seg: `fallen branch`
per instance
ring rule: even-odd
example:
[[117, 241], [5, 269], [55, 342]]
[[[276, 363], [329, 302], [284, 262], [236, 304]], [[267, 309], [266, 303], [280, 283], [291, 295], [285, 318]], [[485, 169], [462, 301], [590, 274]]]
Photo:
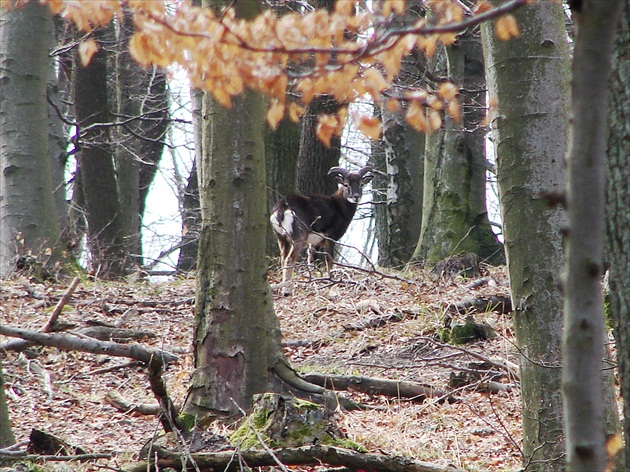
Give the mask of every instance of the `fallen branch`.
[[21, 461], [44, 462], [82, 462], [100, 459], [110, 459], [115, 455], [104, 453], [82, 454], [68, 456], [46, 455], [29, 454], [27, 451], [12, 451], [0, 450], [0, 460], [5, 461]]
[[501, 369], [507, 372], [510, 377], [516, 380], [520, 380], [519, 369], [517, 364], [507, 360], [503, 360], [493, 359], [477, 353], [456, 345], [446, 344], [427, 336], [420, 336], [420, 340], [429, 342], [439, 347], [456, 350], [487, 363], [493, 366]]
[[[64, 294], [58, 302], [45, 325], [40, 332], [47, 333], [54, 332], [56, 327], [58, 318], [63, 311], [64, 306], [69, 302], [80, 281], [80, 277], [75, 277], [72, 281]], [[0, 345], [0, 350], [9, 351], [22, 351], [36, 344], [35, 343], [22, 339], [14, 339], [1, 344]]]
[[148, 416], [155, 416], [161, 413], [161, 408], [159, 404], [139, 404], [131, 403], [115, 391], [110, 391], [104, 398], [105, 401], [122, 413], [133, 413]]
[[148, 364], [154, 358], [159, 359], [166, 364], [173, 362], [179, 358], [170, 353], [153, 348], [145, 347], [137, 344], [123, 345], [113, 342], [82, 338], [74, 335], [62, 333], [53, 334], [43, 333], [35, 331], [12, 327], [0, 324], [0, 334], [11, 337], [21, 338], [36, 344], [53, 347], [64, 350], [87, 352], [95, 354], [103, 354], [118, 357], [125, 357], [135, 359]]
[[375, 395], [383, 395], [396, 398], [406, 398], [418, 402], [422, 402], [427, 398], [434, 398], [438, 397], [451, 403], [458, 401], [456, 398], [435, 389], [433, 387], [410, 381], [399, 381], [356, 376], [328, 375], [313, 373], [302, 375], [302, 379], [317, 385], [335, 390], [352, 390]]
[[[415, 461], [403, 457], [369, 453], [365, 453], [329, 446], [316, 445], [293, 448], [285, 448], [273, 451], [275, 458], [266, 451], [262, 450], [250, 450], [237, 452], [241, 459], [248, 467], [277, 466], [276, 459], [288, 466], [311, 465], [319, 465], [323, 463], [336, 466], [344, 466], [354, 470], [361, 469], [377, 471], [400, 472], [465, 472], [461, 469], [449, 466], [438, 466], [427, 462]], [[190, 455], [193, 463], [188, 463], [187, 470], [199, 470], [203, 471], [220, 470], [225, 470], [228, 465], [234, 463], [235, 457], [235, 451], [224, 451], [213, 453], [198, 453]], [[151, 470], [162, 470], [168, 467], [180, 470], [182, 463], [180, 455], [160, 448], [155, 448], [157, 455], [157, 462], [139, 462], [126, 472], [145, 472]]]

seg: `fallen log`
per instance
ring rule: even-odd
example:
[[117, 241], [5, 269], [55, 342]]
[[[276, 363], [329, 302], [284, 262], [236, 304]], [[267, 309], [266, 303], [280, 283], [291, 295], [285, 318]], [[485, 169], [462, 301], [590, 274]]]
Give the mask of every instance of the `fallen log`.
[[170, 353], [158, 349], [146, 347], [136, 344], [124, 345], [108, 341], [101, 341], [91, 338], [87, 339], [74, 335], [62, 333], [52, 334], [12, 327], [0, 324], [0, 334], [11, 337], [21, 338], [45, 346], [55, 347], [64, 350], [69, 350], [109, 355], [116, 357], [125, 357], [135, 359], [149, 364], [153, 358], [159, 358], [166, 364], [176, 361], [178, 357]]
[[[239, 464], [245, 464], [249, 467], [277, 466], [276, 458], [283, 464], [289, 466], [329, 464], [335, 466], [344, 466], [354, 470], [365, 469], [363, 470], [398, 472], [464, 472], [463, 470], [452, 466], [440, 466], [421, 461], [414, 461], [404, 457], [370, 453], [364, 453], [331, 446], [316, 445], [293, 448], [285, 448], [273, 451], [273, 456], [265, 450], [227, 451], [212, 453], [196, 453], [187, 455], [186, 470], [208, 471], [219, 470], [238, 470]], [[126, 469], [127, 472], [144, 472], [152, 470], [161, 470], [168, 468], [182, 469], [182, 458], [179, 453], [153, 448], [157, 455], [157, 460], [139, 462], [130, 468]]]

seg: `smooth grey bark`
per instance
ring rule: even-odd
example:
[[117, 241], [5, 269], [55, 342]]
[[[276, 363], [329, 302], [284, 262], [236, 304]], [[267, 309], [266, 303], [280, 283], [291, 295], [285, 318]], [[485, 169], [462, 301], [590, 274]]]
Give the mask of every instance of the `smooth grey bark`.
[[473, 30], [462, 33], [455, 45], [445, 48], [448, 77], [461, 88], [460, 98], [463, 104], [462, 123], [458, 124], [451, 117], [445, 117], [442, 129], [427, 138], [427, 149], [425, 156], [424, 206], [422, 216], [422, 227], [414, 258], [435, 262], [463, 253], [473, 253], [496, 264], [503, 261], [501, 245], [492, 231], [488, 218], [486, 206], [486, 179], [485, 130], [481, 125], [485, 98], [485, 83], [482, 48], [478, 33]]
[[[66, 192], [65, 172], [69, 157], [68, 153], [70, 129], [69, 122], [72, 108], [70, 104], [71, 83], [68, 78], [63, 67], [63, 57], [57, 56], [54, 60], [54, 67], [49, 67], [47, 90], [49, 133], [49, 153], [51, 164], [51, 174], [55, 203], [62, 236], [68, 245], [72, 245], [72, 237], [69, 231], [69, 211]], [[56, 44], [62, 39], [60, 33], [64, 22], [58, 18], [55, 18], [51, 41]]]
[[[628, 210], [630, 206], [630, 47], [630, 3], [625, 2], [620, 16], [621, 20], [612, 56], [612, 68], [609, 83], [609, 136], [608, 141], [606, 187], [606, 261], [609, 266], [608, 282], [609, 290], [607, 297], [610, 314], [614, 322], [619, 376], [624, 409], [623, 431], [626, 439], [622, 456], [626, 465], [630, 463], [630, 394], [630, 276], [630, 214]], [[625, 470], [619, 467], [615, 470]]]
[[[405, 122], [406, 108], [392, 112], [382, 103], [379, 110], [383, 126], [382, 138], [373, 144], [371, 163], [377, 171], [372, 182], [373, 208], [375, 231], [379, 252], [378, 264], [384, 267], [402, 266], [411, 259], [419, 237], [422, 217], [425, 135], [416, 131]], [[418, 51], [403, 59], [400, 72], [395, 81], [395, 88], [403, 93], [410, 88], [418, 87], [426, 78], [426, 60]]]
[[[182, 234], [180, 244], [180, 250], [178, 258], [177, 269], [186, 272], [196, 269], [201, 225], [201, 213], [199, 189], [199, 180], [198, 165], [202, 160], [203, 124], [203, 114], [204, 91], [193, 87], [190, 92], [194, 147], [195, 151], [193, 163], [183, 195], [180, 195], [180, 202], [182, 222]], [[200, 6], [199, 0], [194, 3]]]
[[[48, 266], [60, 259], [60, 232], [54, 200], [49, 156], [48, 115], [48, 105], [46, 99], [47, 80], [51, 65], [49, 54], [53, 32], [52, 16], [48, 7], [33, 2], [26, 4], [23, 8], [0, 12], [1, 29], [0, 46], [0, 188], [0, 276], [6, 276], [13, 270], [17, 257], [33, 255]], [[45, 255], [49, 248], [54, 250], [50, 255]]]
[[372, 182], [375, 224], [379, 253], [378, 265], [385, 267], [402, 266], [410, 260], [416, 246], [420, 232], [422, 217], [423, 174], [425, 135], [410, 128], [404, 120], [404, 113], [393, 113], [382, 109], [382, 117], [384, 133], [375, 150], [378, 155], [374, 161], [375, 168], [384, 174], [377, 174]]
[[616, 24], [622, 3], [614, 0], [602, 1], [585, 0], [571, 4], [577, 28], [573, 56], [571, 123], [566, 195], [568, 214], [564, 291], [564, 323], [562, 388], [565, 419], [567, 470], [572, 472], [604, 470], [606, 462], [603, 390], [601, 379], [603, 343], [605, 329], [601, 283], [603, 267], [605, 164], [608, 110], [607, 83]]
[[515, 331], [520, 356], [524, 467], [529, 471], [562, 471], [564, 466], [563, 415], [561, 393], [562, 298], [559, 289], [563, 258], [561, 230], [567, 218], [562, 207], [550, 205], [544, 194], [561, 194], [563, 190], [569, 96], [569, 54], [562, 4], [550, 2], [542, 2], [522, 7], [514, 14], [521, 30], [521, 37], [505, 42], [495, 37], [492, 23], [481, 25], [489, 95], [498, 99], [498, 108], [492, 124], [495, 131], [500, 203], [503, 215], [504, 237], [514, 314]]

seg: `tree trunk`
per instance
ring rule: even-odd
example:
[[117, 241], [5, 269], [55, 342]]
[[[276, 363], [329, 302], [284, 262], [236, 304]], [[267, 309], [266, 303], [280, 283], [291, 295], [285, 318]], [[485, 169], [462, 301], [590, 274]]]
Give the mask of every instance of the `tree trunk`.
[[404, 120], [404, 114], [388, 112], [383, 108], [382, 113], [384, 131], [383, 138], [377, 145], [382, 157], [375, 164], [377, 169], [385, 172], [385, 176], [376, 175], [372, 184], [373, 192], [375, 223], [379, 253], [378, 265], [385, 267], [394, 267], [403, 265], [409, 261], [413, 253], [419, 237], [422, 217], [423, 167], [425, 140], [425, 135], [410, 128]]
[[499, 187], [504, 223], [504, 233], [517, 342], [520, 354], [524, 465], [527, 470], [561, 471], [564, 465], [563, 421], [560, 382], [562, 326], [562, 298], [558, 290], [563, 256], [561, 230], [565, 220], [564, 209], [550, 206], [543, 194], [561, 194], [563, 187], [569, 79], [569, 56], [562, 4], [543, 2], [520, 8], [515, 15], [522, 33], [519, 38], [504, 43], [496, 37], [492, 23], [484, 24], [482, 30], [489, 94], [498, 100], [498, 110], [492, 126], [496, 129], [496, 145]]
[[[304, 195], [317, 194], [329, 195], [336, 191], [337, 183], [327, 175], [330, 168], [338, 165], [341, 153], [341, 139], [338, 135], [332, 137], [330, 146], [326, 146], [317, 136], [317, 127], [319, 116], [323, 114], [336, 114], [343, 106], [332, 97], [326, 96], [319, 96], [313, 98], [301, 120], [300, 127], [300, 145], [297, 165], [296, 186], [296, 193]], [[331, 12], [334, 5], [334, 0], [312, 0], [310, 3], [313, 8], [324, 8]]]
[[195, 159], [186, 185], [182, 199], [182, 234], [180, 244], [180, 251], [178, 257], [177, 267], [178, 271], [188, 272], [196, 269], [201, 221], [201, 215], [197, 166], [197, 159]]
[[[281, 357], [279, 324], [274, 312], [266, 277], [266, 239], [259, 236], [265, 233], [268, 223], [267, 219], [264, 147], [264, 126], [265, 108], [262, 97], [249, 91], [234, 99], [230, 110], [210, 101], [208, 94], [204, 100], [204, 117], [202, 159], [199, 165], [202, 220], [198, 266], [197, 296], [195, 305], [194, 372], [185, 407], [186, 411], [205, 415], [212, 413], [234, 415], [250, 406], [253, 394], [269, 390], [270, 369], [277, 358]], [[257, 1], [235, 4], [239, 16], [251, 17], [261, 9]]]
[[330, 97], [314, 97], [302, 119], [300, 135], [300, 143], [297, 167], [296, 184], [296, 193], [304, 195], [317, 194], [329, 195], [335, 192], [337, 188], [337, 183], [327, 175], [330, 168], [339, 165], [341, 150], [341, 137], [333, 136], [329, 147], [319, 140], [316, 134], [318, 119], [321, 114], [336, 114], [342, 106], [337, 101]]
[[[93, 269], [103, 276], [113, 276], [122, 275], [127, 263], [123, 235], [123, 225], [113, 160], [114, 153], [108, 127], [98, 125], [110, 122], [107, 85], [108, 81], [106, 53], [102, 47], [92, 58], [88, 66], [81, 65], [79, 57], [75, 57], [74, 76], [75, 115], [81, 129], [81, 148], [79, 154], [79, 170], [85, 206], [85, 215], [88, 225], [88, 246], [90, 250]], [[99, 40], [104, 38], [104, 30], [96, 30], [94, 34]]]
[[0, 356], [0, 449], [13, 445], [16, 441], [12, 429], [8, 408], [5, 392], [5, 384], [2, 365], [2, 359]]
[[[187, 183], [180, 204], [181, 208], [182, 226], [181, 246], [178, 258], [177, 269], [186, 272], [196, 270], [202, 216], [200, 204], [198, 166], [202, 159], [203, 128], [205, 121], [203, 113], [204, 98], [205, 94], [202, 90], [192, 87], [190, 91], [194, 147], [194, 159]], [[196, 4], [200, 1], [196, 0]]]
[[0, 276], [7, 276], [14, 268], [17, 257], [36, 257], [45, 265], [52, 265], [61, 259], [60, 248], [60, 232], [53, 194], [49, 156], [48, 109], [46, 98], [47, 80], [51, 65], [49, 54], [53, 32], [52, 16], [48, 7], [32, 2], [20, 8], [1, 12], [0, 61], [0, 81], [2, 88], [0, 95], [0, 194], [2, 198], [0, 206]]
[[573, 17], [576, 21], [577, 33], [574, 45], [573, 59], [571, 139], [569, 148], [567, 194], [568, 223], [565, 268], [564, 303], [565, 315], [563, 349], [564, 365], [562, 379], [562, 389], [564, 405], [567, 460], [567, 471], [605, 470], [606, 462], [603, 389], [601, 380], [603, 344], [605, 329], [601, 283], [603, 272], [603, 255], [605, 199], [605, 164], [608, 110], [607, 84], [614, 38], [622, 1], [585, 0], [572, 5]]
[[494, 263], [503, 262], [501, 246], [491, 229], [486, 211], [486, 177], [485, 130], [480, 126], [482, 112], [480, 108], [485, 105], [482, 50], [479, 38], [469, 30], [459, 38], [457, 45], [447, 47], [448, 75], [462, 89], [461, 98], [464, 105], [462, 123], [457, 125], [451, 117], [445, 117], [443, 128], [428, 139], [428, 148], [425, 157], [425, 174], [424, 203], [421, 236], [413, 257], [436, 262], [461, 253], [473, 253]]
[[[70, 127], [64, 120], [71, 121], [71, 96], [71, 84], [63, 66], [63, 61], [68, 58], [62, 55], [55, 60], [56, 67], [49, 67], [47, 88], [48, 106], [49, 138], [49, 153], [51, 164], [51, 175], [58, 222], [59, 222], [64, 242], [71, 243], [72, 237], [69, 231], [69, 210], [67, 201], [65, 175], [68, 158]], [[57, 17], [54, 21], [55, 26], [52, 35], [52, 41], [56, 44], [64, 40], [61, 34], [62, 26], [67, 24]]]
[[627, 46], [630, 41], [630, 4], [625, 1], [621, 16], [621, 22], [612, 56], [612, 68], [609, 85], [609, 106], [610, 110], [607, 170], [606, 207], [606, 223], [607, 235], [605, 252], [609, 266], [609, 292], [608, 297], [609, 307], [615, 326], [618, 367], [622, 397], [624, 404], [624, 419], [623, 424], [625, 443], [623, 454], [626, 466], [630, 462], [630, 276], [630, 219], [627, 215], [630, 204], [630, 50]]
[[[299, 126], [287, 120], [283, 120], [274, 131], [267, 128], [265, 136], [268, 191], [268, 214], [279, 199], [296, 193], [296, 179], [297, 163], [300, 146]], [[271, 255], [279, 253], [276, 238], [269, 224], [267, 233], [268, 247], [267, 253]]]
[[130, 255], [130, 261], [142, 266], [142, 248], [141, 231], [146, 199], [151, 184], [156, 174], [164, 147], [164, 139], [168, 126], [168, 106], [166, 80], [164, 72], [155, 67], [145, 70], [132, 59], [128, 51], [128, 42], [134, 28], [131, 16], [127, 14], [121, 24], [115, 70], [117, 79], [116, 88], [118, 120], [125, 123], [116, 130], [116, 172], [126, 252]]

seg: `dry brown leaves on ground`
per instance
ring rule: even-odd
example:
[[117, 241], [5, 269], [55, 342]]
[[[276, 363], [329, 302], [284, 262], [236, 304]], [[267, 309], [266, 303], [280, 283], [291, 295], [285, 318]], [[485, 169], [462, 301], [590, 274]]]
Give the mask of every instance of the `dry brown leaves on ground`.
[[[318, 372], [416, 381], [447, 392], [450, 374], [468, 371], [470, 363], [480, 361], [470, 353], [504, 362], [515, 362], [510, 315], [494, 313], [475, 314], [475, 321], [490, 324], [498, 334], [494, 339], [474, 342], [457, 349], [435, 342], [451, 305], [469, 297], [509, 294], [504, 268], [488, 269], [482, 284], [457, 277], [440, 278], [422, 271], [398, 273], [392, 278], [350, 270], [335, 270], [333, 279], [295, 279], [290, 296], [273, 295], [284, 335], [285, 351], [293, 366], [302, 373]], [[32, 427], [60, 436], [68, 443], [94, 453], [113, 452], [113, 458], [71, 467], [89, 471], [102, 466], [120, 468], [134, 459], [145, 442], [161, 428], [156, 418], [121, 413], [103, 400], [112, 390], [133, 403], [155, 403], [148, 386], [144, 367], [119, 358], [35, 347], [21, 353], [2, 353], [9, 408], [18, 442], [27, 440]], [[420, 403], [402, 399], [347, 392], [343, 394], [376, 408], [365, 411], [342, 412], [340, 422], [348, 436], [371, 451], [402, 455], [440, 465], [452, 465], [469, 470], [513, 471], [520, 467], [520, 407], [517, 380], [506, 375], [499, 381], [509, 388], [498, 394], [482, 393], [478, 383], [456, 390], [457, 403], [440, 402], [432, 398]], [[155, 334], [139, 342], [177, 354], [180, 359], [164, 373], [169, 392], [177, 405], [184, 400], [192, 364], [194, 280], [175, 279], [163, 282], [131, 281], [126, 283], [82, 282], [58, 321], [80, 328], [98, 322]], [[45, 324], [54, 305], [67, 288], [62, 285], [30, 285], [25, 278], [5, 283], [0, 289], [0, 323], [37, 330]], [[452, 315], [454, 322], [463, 321], [464, 315]]]

